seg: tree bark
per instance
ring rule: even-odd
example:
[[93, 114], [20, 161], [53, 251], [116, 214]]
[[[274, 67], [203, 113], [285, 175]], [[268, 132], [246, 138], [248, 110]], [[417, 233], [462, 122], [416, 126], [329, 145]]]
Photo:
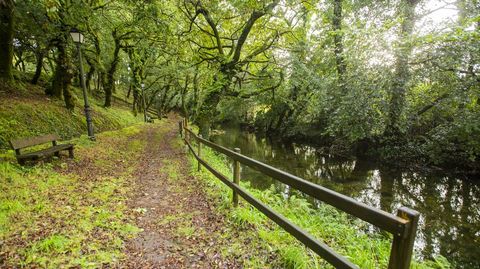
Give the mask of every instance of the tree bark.
[[111, 102], [112, 94], [115, 90], [115, 75], [117, 68], [119, 60], [120, 44], [120, 40], [117, 36], [116, 30], [112, 32], [112, 35], [114, 39], [115, 45], [112, 62], [111, 61], [110, 67], [106, 75], [106, 82], [104, 87], [105, 95], [105, 101], [104, 105], [105, 107], [109, 107], [111, 106]]
[[91, 83], [93, 76], [97, 70], [93, 62], [87, 58], [87, 60], [86, 60], [89, 66], [89, 71], [87, 72], [85, 84], [86, 84], [86, 89], [87, 87], [88, 92], [91, 92]]
[[184, 86], [181, 91], [181, 105], [184, 115], [185, 118], [188, 119], [189, 119], [189, 115], [186, 104], [186, 96], [188, 88], [189, 82], [189, 75], [187, 74], [185, 78], [185, 82]]
[[43, 61], [45, 53], [45, 52], [38, 48], [38, 50], [35, 54], [36, 58], [36, 67], [34, 75], [32, 78], [31, 83], [35, 85], [38, 83], [39, 78], [40, 78], [43, 66]]
[[55, 72], [53, 78], [52, 85], [46, 89], [46, 94], [56, 97], [65, 101], [66, 108], [70, 110], [74, 110], [74, 101], [73, 94], [71, 88], [71, 83], [73, 76], [70, 66], [68, 56], [66, 49], [66, 45], [65, 41], [67, 37], [64, 33], [62, 37], [59, 41], [58, 39], [56, 46], [58, 53], [57, 57], [55, 61], [56, 63]]
[[134, 48], [130, 48], [126, 51], [128, 54], [130, 62], [131, 78], [131, 79], [129, 87], [129, 92], [127, 96], [128, 99], [131, 90], [132, 92], [133, 90], [133, 100], [132, 111], [136, 116], [138, 112], [138, 108], [140, 107], [140, 92], [139, 92], [141, 77], [140, 73], [140, 69], [137, 63], [137, 55]]
[[343, 94], [345, 94], [345, 78], [344, 78], [346, 71], [346, 64], [344, 54], [343, 38], [342, 27], [342, 19], [343, 21], [342, 12], [342, 0], [334, 0], [333, 28], [334, 32], [334, 50], [336, 62], [336, 68], [338, 79], [338, 83]]
[[13, 44], [14, 4], [14, 0], [4, 0], [0, 2], [0, 79], [7, 81], [13, 80], [12, 66], [13, 54]]
[[414, 28], [415, 18], [415, 7], [421, 0], [402, 0], [399, 7], [399, 14], [402, 19], [399, 37], [399, 45], [395, 52], [395, 76], [393, 80], [393, 84], [390, 90], [390, 96], [388, 122], [385, 132], [386, 136], [398, 136], [401, 132], [400, 120], [404, 111], [406, 90], [407, 85], [410, 79], [410, 71], [408, 66], [409, 58], [411, 55], [413, 49], [409, 39], [410, 39]]
[[209, 139], [210, 135], [210, 129], [214, 120], [218, 114], [217, 109], [217, 105], [220, 101], [222, 93], [225, 89], [229, 87], [230, 82], [220, 79], [219, 80], [217, 76], [213, 84], [213, 88], [206, 97], [202, 105], [197, 118], [199, 126], [199, 132], [205, 139]]

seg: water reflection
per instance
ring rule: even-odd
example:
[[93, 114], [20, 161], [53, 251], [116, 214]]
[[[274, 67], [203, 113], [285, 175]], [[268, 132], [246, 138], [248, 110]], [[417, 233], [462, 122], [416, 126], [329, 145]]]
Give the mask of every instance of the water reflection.
[[[469, 180], [449, 177], [437, 174], [422, 174], [414, 172], [396, 171], [381, 167], [362, 159], [340, 159], [323, 153], [313, 147], [307, 145], [279, 143], [250, 133], [242, 132], [235, 128], [226, 128], [224, 133], [214, 136], [213, 141], [229, 148], [239, 147], [245, 155], [249, 156], [308, 180], [354, 198], [365, 203], [392, 213], [402, 206], [414, 208], [422, 214], [419, 224], [419, 232], [415, 245], [418, 253], [424, 257], [430, 257], [440, 254], [446, 257], [458, 268], [480, 268], [480, 219], [480, 183]], [[269, 188], [273, 185], [278, 192], [283, 194], [287, 197], [294, 192], [291, 188], [246, 167], [242, 169], [242, 179], [248, 180], [253, 187], [261, 189]]]

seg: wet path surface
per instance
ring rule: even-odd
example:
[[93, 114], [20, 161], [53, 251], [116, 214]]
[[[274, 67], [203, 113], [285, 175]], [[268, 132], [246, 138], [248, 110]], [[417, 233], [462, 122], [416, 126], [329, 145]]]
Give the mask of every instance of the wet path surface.
[[218, 242], [224, 221], [223, 217], [213, 213], [212, 206], [207, 199], [198, 180], [189, 175], [189, 162], [186, 157], [184, 148], [179, 144], [177, 118], [171, 117], [159, 126], [149, 128], [146, 135], [148, 142], [139, 167], [135, 173], [137, 187], [129, 206], [136, 212], [136, 223], [143, 231], [135, 238], [129, 241], [127, 245], [127, 261], [120, 267], [137, 268], [240, 268], [239, 262], [234, 260], [225, 260], [221, 258], [219, 247], [222, 243]]

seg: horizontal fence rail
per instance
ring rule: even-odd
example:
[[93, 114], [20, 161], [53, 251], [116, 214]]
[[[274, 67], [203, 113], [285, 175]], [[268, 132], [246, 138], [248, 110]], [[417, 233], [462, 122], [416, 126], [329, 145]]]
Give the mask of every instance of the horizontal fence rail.
[[[198, 170], [202, 165], [225, 184], [233, 190], [233, 201], [235, 206], [238, 202], [238, 194], [240, 196], [297, 239], [328, 262], [337, 268], [358, 268], [357, 266], [305, 231], [291, 222], [283, 216], [274, 211], [244, 190], [239, 184], [239, 167], [240, 163], [258, 171], [294, 188], [312, 197], [328, 204], [346, 213], [361, 219], [381, 229], [394, 235], [388, 269], [407, 269], [410, 265], [419, 216], [417, 211], [403, 207], [399, 209], [396, 216], [360, 202], [354, 199], [318, 185], [243, 155], [236, 148], [236, 152], [216, 144], [197, 135], [187, 127], [187, 122], [183, 119], [179, 124], [179, 131], [189, 150], [198, 162]], [[234, 162], [234, 177], [233, 182], [209, 165], [200, 155], [202, 144], [231, 158]], [[196, 153], [190, 142], [191, 138], [197, 141], [198, 148]]]

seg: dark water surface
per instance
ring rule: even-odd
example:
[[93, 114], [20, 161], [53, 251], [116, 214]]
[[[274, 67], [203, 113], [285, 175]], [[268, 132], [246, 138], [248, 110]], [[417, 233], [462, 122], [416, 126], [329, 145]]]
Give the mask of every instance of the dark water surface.
[[[225, 127], [223, 132], [212, 137], [213, 141], [228, 148], [240, 148], [243, 154], [310, 181], [349, 196], [370, 205], [395, 214], [397, 209], [403, 205], [415, 209], [421, 213], [418, 233], [415, 245], [418, 255], [428, 258], [440, 254], [447, 258], [457, 268], [480, 268], [480, 181], [470, 180], [438, 174], [423, 174], [412, 171], [395, 171], [379, 167], [373, 163], [362, 159], [341, 159], [323, 154], [319, 150], [312, 146], [294, 143], [290, 144], [272, 141], [266, 138], [231, 127]], [[273, 187], [287, 197], [292, 190], [287, 186], [244, 166], [242, 172], [242, 179], [250, 182], [254, 188], [263, 189]]]

